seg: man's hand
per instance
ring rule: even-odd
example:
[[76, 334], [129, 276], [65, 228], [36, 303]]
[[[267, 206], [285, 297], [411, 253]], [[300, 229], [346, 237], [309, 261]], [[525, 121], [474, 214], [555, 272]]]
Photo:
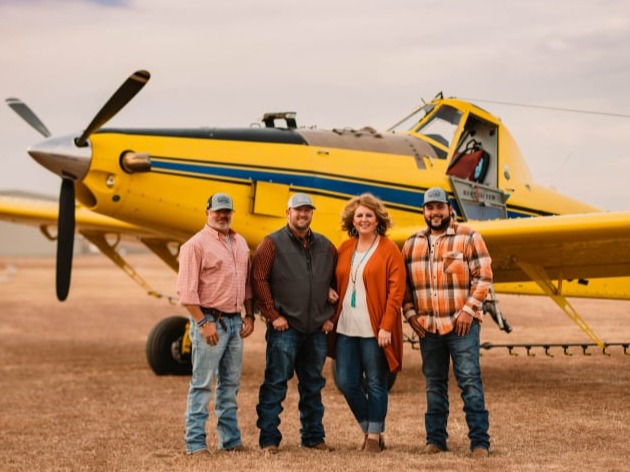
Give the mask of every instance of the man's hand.
[[339, 300], [339, 296], [337, 292], [334, 289], [330, 288], [329, 288], [328, 292], [328, 296], [327, 301], [332, 304], [334, 304]]
[[419, 320], [419, 316], [421, 315], [415, 315], [408, 318], [408, 322], [414, 331], [418, 336], [420, 338], [424, 338], [426, 334], [426, 330], [420, 325]]
[[474, 317], [464, 310], [461, 310], [454, 323], [454, 327], [456, 335], [461, 336], [466, 336], [470, 331], [473, 318]]
[[254, 325], [255, 319], [254, 319], [250, 317], [244, 317], [241, 331], [240, 335], [242, 338], [246, 338], [254, 332]]
[[288, 330], [289, 326], [289, 325], [285, 317], [281, 316], [277, 317], [272, 323], [273, 328], [277, 331], [284, 331]]
[[331, 320], [326, 320], [323, 324], [321, 330], [326, 334], [328, 334], [334, 327], [334, 326]]
[[219, 336], [214, 322], [207, 322], [200, 328], [200, 332], [204, 337], [207, 343], [213, 346], [217, 344], [219, 340]]

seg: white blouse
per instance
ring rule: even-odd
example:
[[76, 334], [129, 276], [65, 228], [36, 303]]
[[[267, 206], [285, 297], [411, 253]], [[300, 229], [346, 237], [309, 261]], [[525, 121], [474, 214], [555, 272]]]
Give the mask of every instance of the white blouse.
[[[357, 252], [355, 254], [354, 263], [351, 267], [350, 272], [354, 276], [356, 270], [355, 285], [355, 307], [351, 307], [351, 302], [353, 287], [352, 280], [349, 280], [348, 287], [343, 299], [341, 312], [337, 327], [337, 333], [348, 336], [368, 338], [375, 337], [371, 325], [367, 304], [367, 299], [365, 285], [363, 279], [363, 272], [365, 266], [374, 253], [373, 248], [369, 248], [369, 254]], [[360, 264], [358, 268], [356, 264]]]

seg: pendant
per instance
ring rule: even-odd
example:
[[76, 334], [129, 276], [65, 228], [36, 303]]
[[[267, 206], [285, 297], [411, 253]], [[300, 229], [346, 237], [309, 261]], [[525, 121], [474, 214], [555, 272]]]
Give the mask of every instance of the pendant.
[[351, 307], [355, 308], [356, 306], [356, 289], [353, 288], [351, 295], [351, 299], [350, 303]]

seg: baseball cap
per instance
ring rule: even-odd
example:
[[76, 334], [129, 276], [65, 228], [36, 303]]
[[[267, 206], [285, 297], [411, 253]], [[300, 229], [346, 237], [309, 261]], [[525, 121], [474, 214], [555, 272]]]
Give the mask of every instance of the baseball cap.
[[208, 200], [206, 209], [211, 211], [228, 210], [233, 211], [233, 205], [232, 198], [228, 194], [224, 193], [214, 193]]
[[288, 201], [287, 208], [297, 208], [303, 206], [308, 206], [315, 209], [311, 197], [306, 194], [302, 193], [297, 193], [290, 197]]
[[429, 203], [437, 202], [444, 203], [448, 204], [449, 202], [448, 197], [444, 189], [440, 187], [433, 187], [428, 190], [424, 193], [424, 197], [423, 206]]

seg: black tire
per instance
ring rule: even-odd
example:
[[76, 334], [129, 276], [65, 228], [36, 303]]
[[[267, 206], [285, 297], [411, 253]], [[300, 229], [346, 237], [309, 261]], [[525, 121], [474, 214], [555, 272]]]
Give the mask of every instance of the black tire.
[[172, 316], [162, 320], [153, 328], [148, 337], [146, 344], [146, 352], [147, 360], [151, 368], [156, 375], [191, 375], [192, 371], [192, 364], [190, 354], [183, 354], [181, 349], [184, 336], [188, 336], [186, 329], [189, 319], [179, 316]]
[[[398, 372], [388, 372], [388, 391], [391, 391], [395, 383], [397, 376]], [[332, 360], [332, 364], [331, 367], [333, 380], [337, 389], [339, 389], [336, 377], [335, 360]], [[367, 387], [365, 378], [362, 378], [362, 384], [363, 390], [366, 391]]]

